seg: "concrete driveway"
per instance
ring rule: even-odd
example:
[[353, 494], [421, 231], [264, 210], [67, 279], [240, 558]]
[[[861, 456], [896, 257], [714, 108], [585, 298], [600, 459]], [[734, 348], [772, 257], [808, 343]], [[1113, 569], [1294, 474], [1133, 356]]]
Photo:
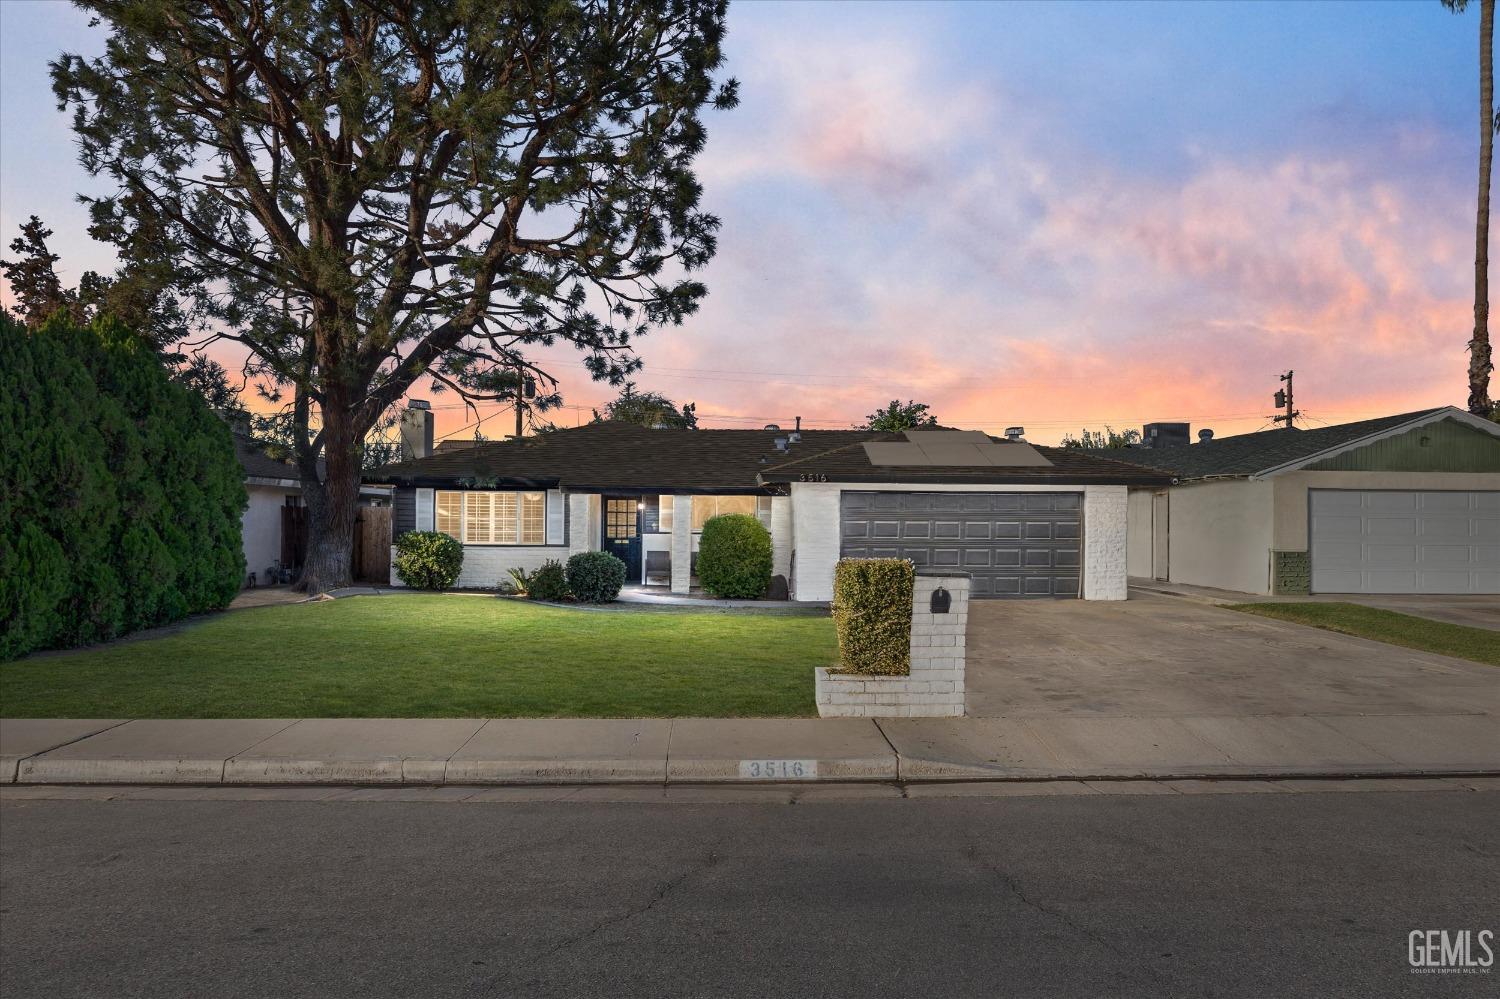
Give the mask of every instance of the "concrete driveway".
[[1179, 598], [1133, 594], [1128, 601], [976, 601], [971, 605], [968, 635], [968, 712], [977, 717], [1105, 716], [1398, 715], [1500, 713], [1500, 668], [1422, 653], [1300, 625], [1264, 619]]

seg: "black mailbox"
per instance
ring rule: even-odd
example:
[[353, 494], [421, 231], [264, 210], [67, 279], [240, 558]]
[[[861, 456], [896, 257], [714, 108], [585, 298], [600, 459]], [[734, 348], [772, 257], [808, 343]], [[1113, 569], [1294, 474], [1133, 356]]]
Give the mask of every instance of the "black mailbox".
[[940, 586], [932, 592], [930, 605], [931, 613], [936, 614], [944, 614], [949, 613], [951, 601], [950, 593], [944, 588]]

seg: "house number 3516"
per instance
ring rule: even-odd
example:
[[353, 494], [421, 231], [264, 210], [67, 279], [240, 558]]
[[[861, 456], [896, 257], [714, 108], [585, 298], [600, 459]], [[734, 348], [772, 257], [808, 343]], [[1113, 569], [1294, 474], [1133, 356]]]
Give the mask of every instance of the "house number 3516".
[[800, 481], [809, 482], [824, 482], [828, 481], [827, 473], [800, 473]]
[[817, 775], [817, 760], [766, 759], [764, 760], [741, 760], [739, 767], [739, 775], [742, 779], [781, 780], [814, 779]]

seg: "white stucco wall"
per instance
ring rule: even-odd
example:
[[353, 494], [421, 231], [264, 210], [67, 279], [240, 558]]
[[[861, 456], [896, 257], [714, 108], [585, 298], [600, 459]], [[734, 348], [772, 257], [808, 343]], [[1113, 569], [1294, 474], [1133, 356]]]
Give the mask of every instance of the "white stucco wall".
[[259, 485], [247, 485], [248, 504], [242, 517], [242, 546], [246, 561], [246, 573], [256, 573], [259, 585], [269, 585], [264, 571], [281, 555], [281, 510], [287, 496], [298, 494], [298, 489]]
[[1128, 595], [1127, 554], [1128, 523], [1127, 514], [1127, 487], [1123, 485], [1102, 485], [1084, 487], [1084, 507], [1083, 598], [1090, 600], [1126, 600]]
[[1126, 549], [1128, 536], [1126, 487], [1122, 485], [1089, 486], [1043, 485], [918, 485], [906, 483], [798, 483], [790, 484], [794, 562], [792, 585], [794, 600], [825, 601], [832, 598], [833, 572], [840, 550], [840, 495], [843, 490], [913, 492], [1082, 492], [1084, 496], [1084, 599], [1125, 599], [1127, 594]]
[[1156, 489], [1134, 489], [1129, 492], [1127, 504], [1127, 572], [1130, 577], [1151, 578], [1153, 572], [1152, 557], [1152, 510]]
[[1168, 571], [1169, 581], [1260, 594], [1269, 593], [1272, 536], [1272, 482], [1231, 479], [1174, 486], [1170, 491]]

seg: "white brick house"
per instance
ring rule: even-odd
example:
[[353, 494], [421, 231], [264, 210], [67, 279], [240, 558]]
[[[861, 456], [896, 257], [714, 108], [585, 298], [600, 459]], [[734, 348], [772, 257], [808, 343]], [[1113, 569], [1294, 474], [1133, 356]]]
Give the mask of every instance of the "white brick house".
[[1167, 484], [1163, 474], [1094, 455], [991, 438], [979, 432], [926, 429], [894, 434], [867, 431], [679, 430], [601, 423], [519, 439], [448, 444], [424, 454], [431, 433], [419, 425], [409, 437], [411, 457], [367, 477], [395, 486], [395, 531], [436, 530], [451, 533], [466, 546], [461, 588], [493, 588], [506, 579], [509, 567], [530, 568], [586, 550], [607, 550], [623, 558], [631, 582], [691, 591], [701, 525], [715, 514], [735, 512], [757, 516], [771, 533], [774, 575], [784, 577], [792, 599], [829, 601], [834, 563], [841, 557], [907, 557], [926, 570], [959, 569], [973, 577], [973, 598], [1075, 597], [1109, 600], [1126, 599], [1127, 488]]

